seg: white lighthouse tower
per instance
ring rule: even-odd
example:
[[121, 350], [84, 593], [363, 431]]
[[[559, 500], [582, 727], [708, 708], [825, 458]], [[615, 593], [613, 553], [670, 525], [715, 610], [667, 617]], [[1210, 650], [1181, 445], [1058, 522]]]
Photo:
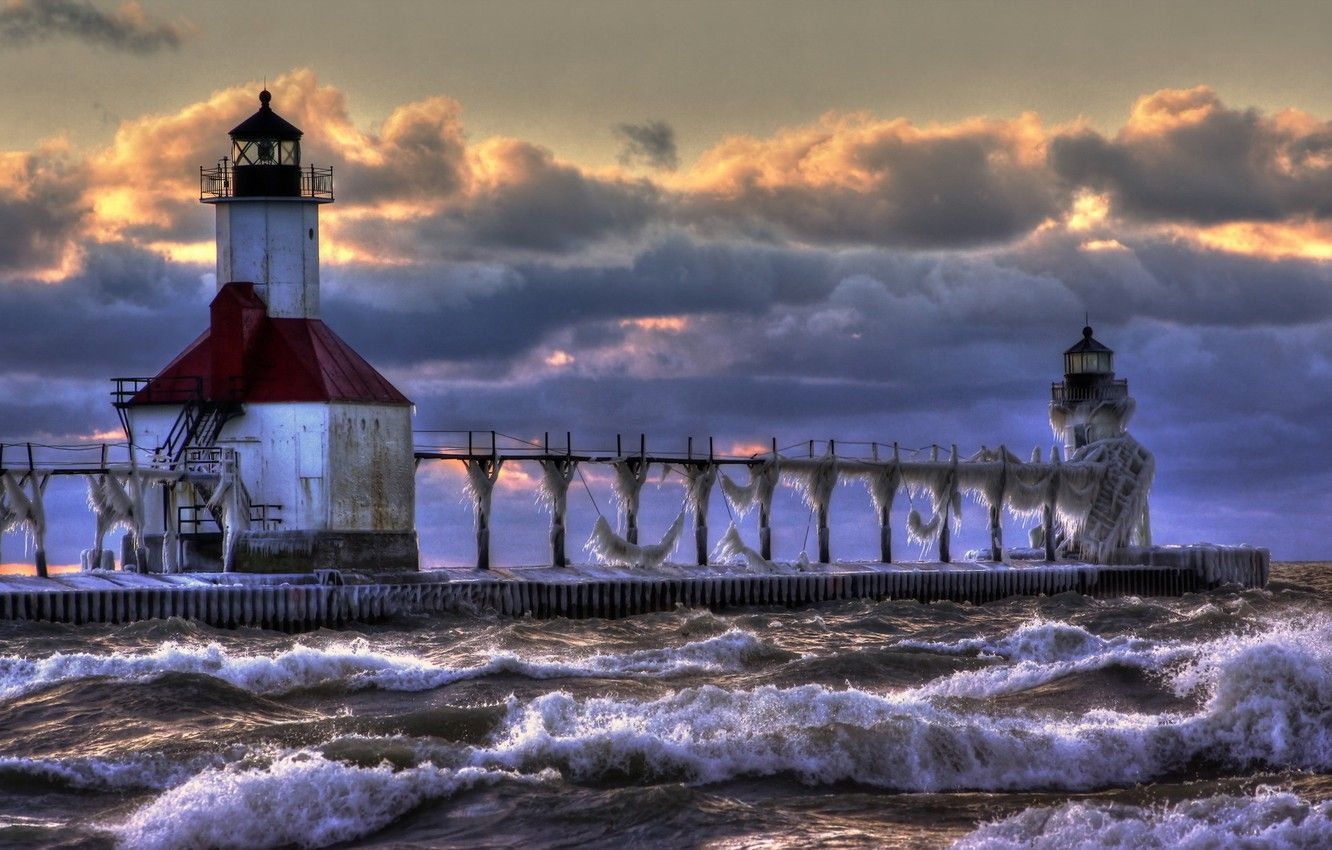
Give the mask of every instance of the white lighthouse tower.
[[262, 91], [259, 111], [230, 131], [232, 153], [213, 168], [201, 168], [201, 201], [215, 207], [218, 291], [211, 305], [209, 328], [154, 378], [117, 380], [116, 402], [130, 442], [144, 462], [181, 473], [181, 481], [163, 491], [161, 511], [149, 505], [144, 516], [149, 565], [193, 569], [225, 567], [241, 571], [296, 572], [327, 568], [376, 571], [418, 568], [410, 401], [320, 320], [318, 210], [333, 199], [331, 169], [301, 165], [301, 131], [272, 111], [270, 92]]

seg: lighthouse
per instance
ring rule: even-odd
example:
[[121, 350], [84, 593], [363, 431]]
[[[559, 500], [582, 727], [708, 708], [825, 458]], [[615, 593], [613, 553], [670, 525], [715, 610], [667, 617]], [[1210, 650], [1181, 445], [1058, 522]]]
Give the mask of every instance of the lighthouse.
[[1066, 451], [1071, 453], [1093, 442], [1122, 435], [1135, 408], [1135, 402], [1128, 392], [1127, 379], [1116, 379], [1114, 371], [1114, 352], [1094, 338], [1092, 327], [1083, 327], [1082, 338], [1064, 352], [1064, 380], [1051, 385], [1050, 421], [1055, 437], [1063, 440]]
[[158, 569], [227, 569], [256, 572], [306, 572], [322, 568], [378, 572], [419, 568], [410, 401], [323, 322], [320, 315], [319, 208], [333, 201], [332, 169], [302, 165], [300, 130], [273, 111], [270, 92], [259, 93], [259, 110], [230, 131], [231, 151], [212, 167], [200, 167], [200, 200], [216, 211], [216, 294], [210, 306], [208, 328], [153, 378], [115, 378], [115, 403], [136, 459], [180, 476], [173, 485], [161, 488], [161, 506], [145, 506], [146, 567]]

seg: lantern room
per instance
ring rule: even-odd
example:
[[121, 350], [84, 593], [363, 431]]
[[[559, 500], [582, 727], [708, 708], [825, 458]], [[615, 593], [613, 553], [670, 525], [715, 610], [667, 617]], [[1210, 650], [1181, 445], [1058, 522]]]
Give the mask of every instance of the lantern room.
[[265, 89], [259, 96], [260, 110], [230, 131], [232, 146], [231, 156], [234, 184], [234, 195], [239, 196], [300, 196], [300, 139], [303, 132], [271, 110], [271, 94]]
[[1064, 352], [1064, 371], [1066, 378], [1080, 375], [1113, 376], [1113, 351], [1093, 338], [1093, 330], [1089, 325], [1082, 330], [1083, 339]]

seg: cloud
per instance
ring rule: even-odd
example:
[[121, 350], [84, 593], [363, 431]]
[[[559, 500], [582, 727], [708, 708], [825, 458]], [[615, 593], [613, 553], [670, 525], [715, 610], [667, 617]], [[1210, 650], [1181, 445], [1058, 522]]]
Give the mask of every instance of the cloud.
[[965, 246], [1003, 241], [1023, 235], [1060, 210], [1066, 201], [1045, 161], [1045, 131], [1034, 114], [1010, 121], [976, 119], [952, 125], [920, 128], [903, 119], [883, 120], [864, 115], [827, 115], [817, 124], [782, 131], [772, 138], [731, 137], [704, 154], [681, 182], [687, 195], [682, 204], [699, 225], [829, 245], [858, 244], [909, 247]]
[[62, 37], [73, 38], [94, 46], [141, 54], [153, 53], [165, 49], [177, 49], [191, 33], [192, 28], [184, 24], [153, 21], [136, 2], [126, 2], [114, 13], [104, 12], [89, 2], [74, 0], [10, 0], [0, 10], [0, 42], [20, 46]]
[[88, 213], [82, 197], [85, 169], [70, 156], [62, 143], [50, 141], [34, 152], [0, 152], [0, 279], [11, 279], [24, 275], [53, 280], [68, 271], [75, 261], [76, 251], [74, 241]]
[[[620, 168], [592, 170], [522, 138], [469, 138], [460, 104], [442, 96], [400, 105], [377, 127], [356, 126], [341, 91], [301, 69], [271, 82], [276, 109], [306, 131], [304, 161], [335, 166], [339, 202], [323, 209], [325, 320], [416, 401], [420, 428], [490, 429], [537, 438], [544, 429], [609, 446], [617, 432], [680, 448], [688, 436], [734, 441], [858, 439], [919, 444], [1048, 446], [1047, 391], [1088, 310], [1141, 404], [1134, 431], [1159, 454], [1158, 529], [1221, 540], [1296, 540], [1306, 553], [1321, 545], [1298, 525], [1326, 490], [1301, 459], [1332, 453], [1332, 418], [1316, 391], [1332, 374], [1332, 271], [1316, 247], [1330, 233], [1310, 198], [1320, 185], [1319, 122], [1298, 114], [1231, 111], [1206, 92], [1149, 95], [1120, 134], [1104, 138], [1079, 126], [1047, 130], [1035, 116], [924, 127], [866, 116], [832, 116], [764, 138], [732, 137], [672, 174], [628, 175]], [[154, 372], [204, 328], [211, 294], [212, 212], [197, 204], [196, 168], [228, 152], [225, 131], [256, 109], [257, 85], [229, 87], [171, 113], [123, 121], [110, 145], [81, 159], [58, 143], [0, 158], [0, 435], [113, 428], [105, 378]], [[1134, 188], [1147, 177], [1212, 185], [1215, 169], [1240, 167], [1275, 219], [1236, 205], [1234, 222], [1173, 209]], [[1237, 159], [1215, 151], [1182, 174], [1188, 144], [1217, 147], [1226, 137], [1249, 153]], [[1238, 487], [1226, 471], [1281, 485]]]
[[679, 163], [673, 127], [662, 121], [650, 121], [642, 124], [620, 123], [615, 128], [615, 133], [622, 139], [622, 146], [617, 159], [622, 165], [631, 166], [640, 163], [654, 169], [672, 171], [678, 167]]
[[1164, 90], [1142, 97], [1134, 105], [1128, 122], [1113, 139], [1088, 129], [1057, 136], [1050, 143], [1050, 161], [1060, 177], [1069, 183], [1108, 193], [1119, 215], [1150, 221], [1170, 220], [1207, 224], [1236, 221], [1267, 221], [1303, 217], [1326, 218], [1332, 211], [1332, 124], [1292, 109], [1266, 114], [1256, 109], [1229, 109], [1211, 89], [1203, 86], [1185, 90]]

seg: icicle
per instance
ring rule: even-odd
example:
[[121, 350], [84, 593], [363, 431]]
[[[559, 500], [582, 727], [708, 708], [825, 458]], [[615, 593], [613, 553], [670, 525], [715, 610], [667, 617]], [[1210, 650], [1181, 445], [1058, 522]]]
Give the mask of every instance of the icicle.
[[959, 464], [955, 455], [948, 461], [938, 461], [938, 446], [932, 449], [931, 460], [905, 463], [901, 464], [903, 480], [912, 496], [925, 495], [929, 497], [933, 514], [927, 522], [914, 509], [915, 518], [908, 517], [908, 536], [915, 542], [926, 544], [937, 537], [942, 528], [942, 516], [947, 505], [954, 517], [953, 528], [960, 527], [961, 494], [957, 484]]
[[683, 507], [658, 544], [645, 546], [632, 544], [615, 533], [604, 516], [598, 516], [593, 532], [584, 547], [601, 563], [652, 568], [659, 566], [667, 560], [675, 550], [683, 532], [686, 512]]
[[942, 512], [936, 511], [928, 522], [923, 521], [921, 515], [918, 510], [912, 509], [908, 516], [908, 531], [909, 537], [912, 541], [926, 546], [935, 539], [941, 527], [942, 521]]
[[685, 480], [686, 492], [685, 506], [697, 518], [706, 519], [712, 491], [717, 475], [717, 465], [709, 463], [681, 466], [680, 471]]
[[561, 567], [565, 566], [565, 542], [567, 503], [567, 493], [569, 485], [577, 471], [578, 462], [566, 456], [539, 460], [543, 470], [542, 482], [538, 492], [538, 499], [547, 507], [551, 514], [550, 538], [552, 549], [552, 558], [555, 565]]
[[[223, 572], [232, 572], [234, 561], [234, 550], [238, 536], [249, 528], [250, 516], [250, 499], [245, 487], [236, 471], [228, 464], [219, 477], [219, 483], [205, 508], [215, 515], [221, 514], [221, 524], [223, 528]], [[147, 565], [140, 565], [141, 571]]]
[[615, 481], [612, 487], [617, 503], [623, 512], [636, 514], [639, 510], [641, 489], [646, 480], [650, 465], [638, 458], [614, 460]]
[[[33, 541], [38, 563], [45, 564], [45, 538], [46, 526], [43, 496], [51, 475], [39, 473], [33, 470], [17, 478], [10, 472], [1, 476], [9, 505], [7, 513], [10, 517], [5, 530], [25, 529]], [[25, 483], [29, 486], [25, 493]]]
[[764, 510], [770, 509], [774, 491], [780, 476], [779, 464], [775, 458], [768, 458], [748, 465], [749, 479], [748, 483], [742, 486], [723, 473], [721, 477], [721, 487], [723, 494], [731, 508], [741, 519], [757, 506]]
[[577, 462], [570, 459], [560, 458], [539, 460], [543, 472], [543, 476], [538, 492], [538, 501], [562, 522], [567, 512], [567, 490], [577, 470]]
[[[162, 549], [163, 572], [168, 573], [177, 573], [181, 571], [181, 566], [178, 562], [178, 528], [176, 518], [178, 516], [179, 494], [174, 484], [167, 489], [168, 520], [165, 525]], [[136, 565], [141, 572], [146, 571], [146, 565]]]
[[84, 560], [84, 569], [97, 569], [101, 567], [106, 533], [118, 525], [131, 523], [134, 512], [134, 502], [115, 473], [85, 476], [88, 486], [88, 505], [94, 513], [95, 523], [95, 533], [94, 544]]
[[463, 460], [467, 475], [467, 479], [464, 488], [472, 503], [474, 514], [474, 528], [488, 527], [491, 510], [493, 489], [503, 463], [502, 459], [485, 458]]
[[771, 562], [763, 558], [759, 552], [745, 545], [734, 522], [732, 522], [724, 536], [717, 543], [712, 554], [712, 559], [719, 563], [731, 563], [742, 558], [749, 567], [756, 569], [769, 569], [773, 566]]
[[813, 511], [817, 512], [828, 507], [834, 489], [838, 481], [838, 460], [833, 454], [829, 453], [814, 461], [786, 461], [783, 465], [782, 474], [788, 476], [796, 490], [800, 493], [807, 506]]
[[891, 511], [897, 491], [902, 484], [902, 470], [899, 462], [895, 460], [884, 464], [872, 466], [864, 476], [865, 485], [875, 510], [881, 515], [886, 511]]
[[[18, 514], [11, 506], [10, 502], [9, 487], [0, 484], [0, 542], [5, 533], [15, 526], [18, 520]], [[0, 563], [3, 563], [3, 558], [0, 554]]]

